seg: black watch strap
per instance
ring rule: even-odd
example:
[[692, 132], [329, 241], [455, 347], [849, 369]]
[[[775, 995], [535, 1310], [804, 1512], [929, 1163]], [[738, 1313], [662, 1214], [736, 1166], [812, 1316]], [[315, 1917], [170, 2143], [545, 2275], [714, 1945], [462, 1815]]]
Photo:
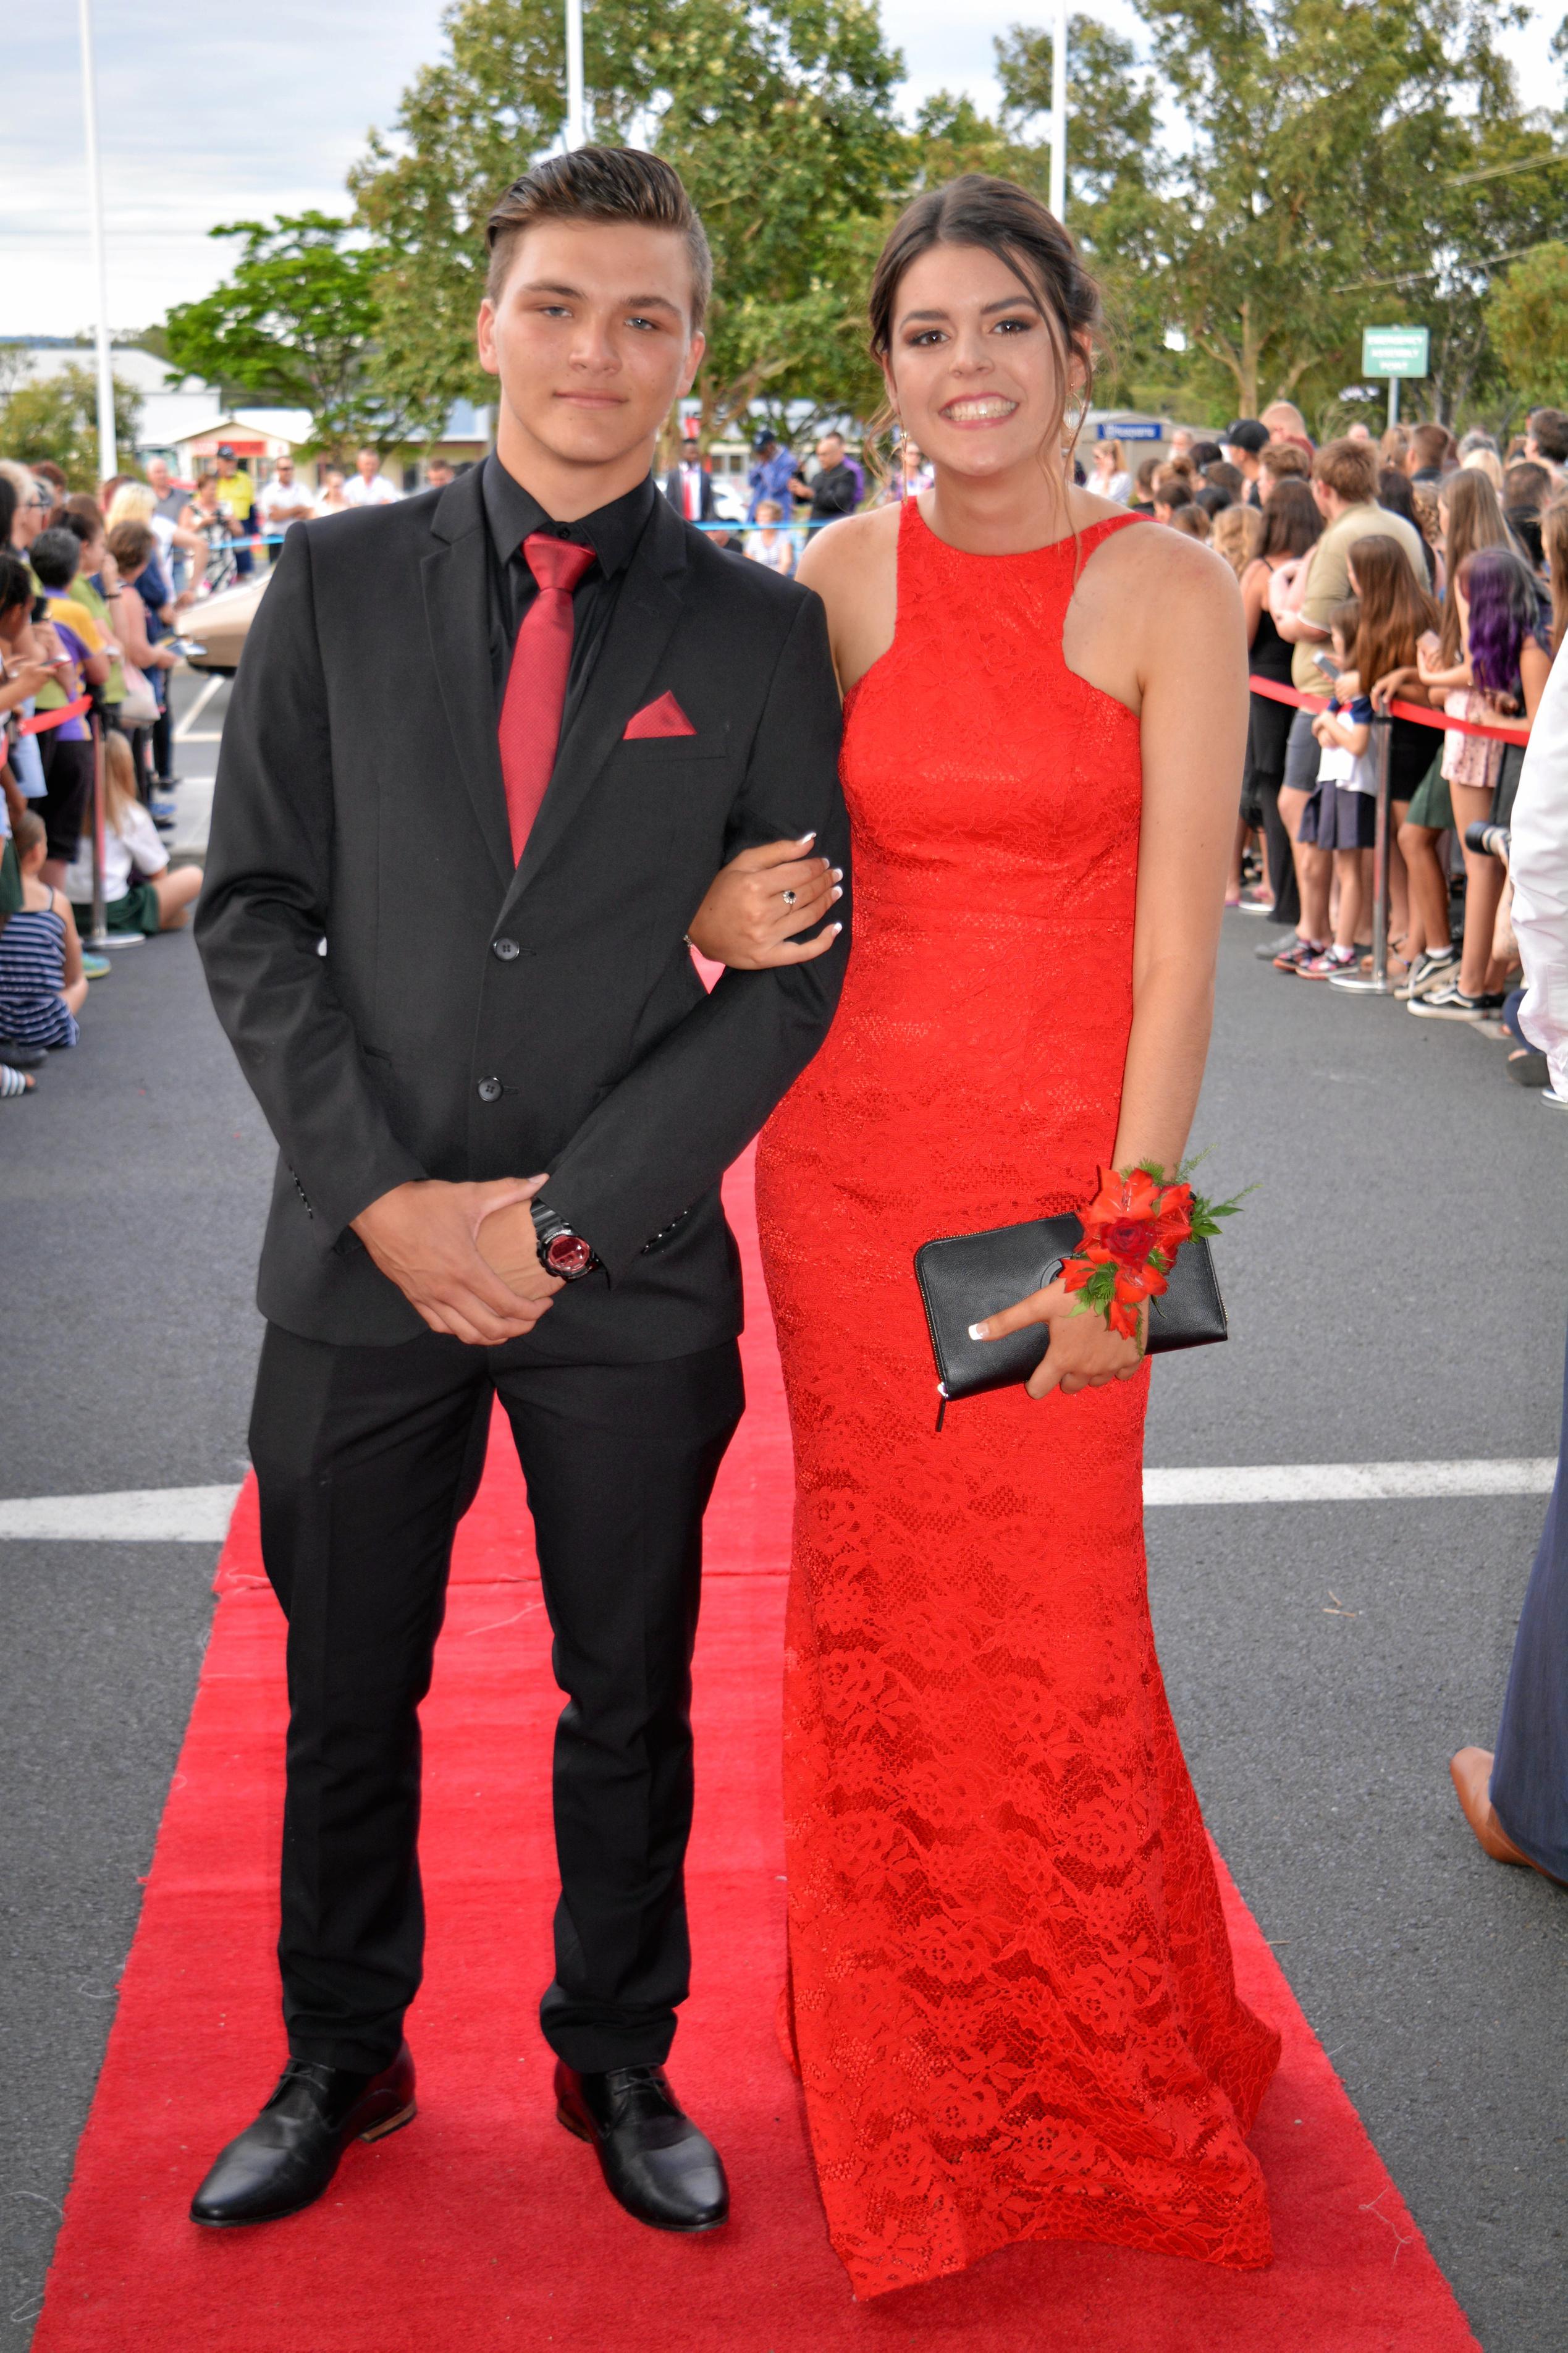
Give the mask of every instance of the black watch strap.
[[574, 1282], [598, 1269], [601, 1262], [585, 1238], [577, 1233], [560, 1213], [536, 1198], [531, 1205], [541, 1259], [547, 1271], [565, 1282]]

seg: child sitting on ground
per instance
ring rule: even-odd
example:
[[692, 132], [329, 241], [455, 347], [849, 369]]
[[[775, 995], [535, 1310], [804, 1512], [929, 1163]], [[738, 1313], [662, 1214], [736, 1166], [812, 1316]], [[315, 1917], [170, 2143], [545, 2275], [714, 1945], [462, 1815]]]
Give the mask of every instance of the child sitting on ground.
[[1365, 856], [1375, 839], [1377, 780], [1369, 750], [1373, 707], [1351, 663], [1362, 613], [1358, 600], [1349, 599], [1335, 607], [1330, 617], [1331, 639], [1338, 670], [1334, 696], [1312, 722], [1312, 733], [1321, 747], [1317, 786], [1302, 816], [1300, 839], [1332, 854], [1338, 899], [1332, 944], [1298, 966], [1299, 976], [1316, 980], [1355, 969], [1358, 931], [1363, 909]]
[[[105, 923], [110, 934], [148, 936], [184, 926], [201, 885], [201, 869], [192, 866], [171, 871], [164, 848], [151, 817], [137, 795], [133, 756], [128, 738], [111, 730], [105, 734], [103, 886]], [[64, 886], [79, 927], [91, 924], [93, 869], [92, 811], [89, 804], [75, 860], [66, 874]]]
[[15, 846], [22, 881], [22, 905], [0, 929], [0, 1033], [25, 1045], [61, 1048], [74, 1046], [79, 1039], [76, 1016], [86, 998], [89, 985], [82, 969], [81, 951], [70, 906], [61, 892], [40, 879], [47, 844], [43, 821], [29, 808], [15, 821]]
[[791, 534], [780, 527], [784, 518], [783, 506], [775, 501], [764, 500], [758, 502], [756, 513], [757, 529], [749, 534], [743, 550], [747, 558], [764, 564], [785, 576], [792, 576], [795, 569], [795, 553]]

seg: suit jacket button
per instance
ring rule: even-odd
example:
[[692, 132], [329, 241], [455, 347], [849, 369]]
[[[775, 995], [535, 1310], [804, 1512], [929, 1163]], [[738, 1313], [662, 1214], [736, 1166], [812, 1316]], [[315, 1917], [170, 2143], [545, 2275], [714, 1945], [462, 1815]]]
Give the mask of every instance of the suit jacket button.
[[480, 1101], [488, 1104], [500, 1101], [503, 1092], [502, 1082], [497, 1077], [491, 1076], [479, 1081], [477, 1091]]
[[510, 962], [516, 959], [521, 952], [518, 943], [510, 937], [500, 937], [492, 942], [492, 954], [501, 962]]

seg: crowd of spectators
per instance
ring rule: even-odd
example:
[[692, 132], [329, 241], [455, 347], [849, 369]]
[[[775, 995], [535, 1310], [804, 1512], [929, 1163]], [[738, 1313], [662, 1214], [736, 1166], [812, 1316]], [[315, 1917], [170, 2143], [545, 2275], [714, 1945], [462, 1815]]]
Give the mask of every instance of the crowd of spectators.
[[155, 459], [145, 481], [122, 476], [105, 484], [101, 499], [69, 492], [58, 468], [0, 459], [0, 1102], [31, 1093], [49, 1052], [74, 1046], [90, 983], [107, 976], [110, 962], [81, 944], [98, 906], [112, 946], [182, 925], [200, 882], [196, 865], [171, 866], [167, 839], [175, 822], [167, 677], [179, 659], [181, 617], [200, 590], [210, 548], [189, 520], [190, 493]]
[[[1436, 421], [1391, 428], [1377, 440], [1363, 425], [1318, 448], [1296, 406], [1284, 401], [1208, 438], [1184, 429], [1131, 473], [1115, 441], [1095, 447], [1092, 486], [1211, 545], [1236, 571], [1242, 591], [1255, 691], [1227, 903], [1288, 926], [1257, 951], [1279, 974], [1312, 981], [1358, 978], [1371, 969], [1373, 853], [1382, 761], [1386, 761], [1390, 797], [1388, 979], [1414, 1017], [1472, 1024], [1509, 1043], [1509, 1074], [1524, 1085], [1548, 1086], [1546, 1062], [1519, 1029], [1519, 958], [1510, 923], [1509, 825], [1524, 746], [1488, 729], [1528, 733], [1568, 624], [1568, 413], [1538, 408], [1507, 448], [1480, 429], [1458, 438]], [[1456, 723], [1443, 732], [1415, 712]]]

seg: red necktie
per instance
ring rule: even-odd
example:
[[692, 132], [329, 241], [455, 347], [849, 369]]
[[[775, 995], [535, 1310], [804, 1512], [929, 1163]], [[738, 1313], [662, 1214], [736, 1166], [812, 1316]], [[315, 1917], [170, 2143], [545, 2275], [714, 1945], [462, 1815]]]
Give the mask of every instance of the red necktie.
[[573, 588], [595, 561], [594, 548], [535, 532], [524, 541], [521, 551], [539, 587], [516, 638], [500, 721], [500, 751], [514, 860], [519, 862], [548, 786], [557, 753], [574, 639]]

